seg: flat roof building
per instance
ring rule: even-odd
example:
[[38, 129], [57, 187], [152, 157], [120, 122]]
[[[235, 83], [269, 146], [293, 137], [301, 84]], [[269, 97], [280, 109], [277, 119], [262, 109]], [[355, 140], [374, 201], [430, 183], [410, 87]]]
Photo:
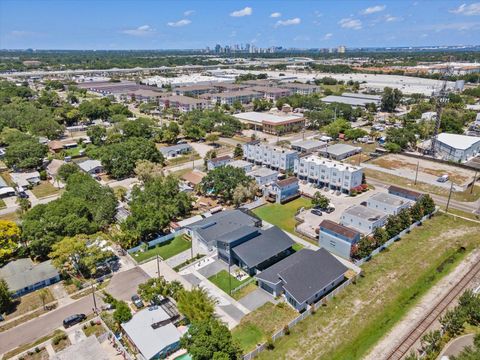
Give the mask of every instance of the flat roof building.
[[362, 151], [361, 147], [355, 147], [348, 144], [342, 144], [338, 143], [340, 144], [329, 145], [321, 149], [320, 152], [325, 156], [335, 160], [342, 160], [349, 157], [361, 152]]
[[327, 143], [322, 141], [312, 139], [310, 140], [302, 140], [291, 143], [291, 148], [302, 153], [311, 153], [319, 150], [327, 145]]
[[370, 196], [367, 200], [367, 207], [373, 209], [381, 211], [386, 213], [390, 215], [397, 215], [401, 210], [409, 208], [413, 203], [413, 202], [402, 197], [394, 195], [387, 193], [377, 193]]
[[247, 112], [243, 113], [235, 114], [233, 116], [240, 120], [242, 123], [247, 124], [250, 128], [263, 131], [263, 132], [277, 135], [301, 130], [305, 124], [305, 120], [302, 114], [295, 114], [291, 113], [287, 114], [280, 113], [278, 114], [255, 112]]
[[381, 103], [377, 100], [354, 97], [341, 96], [333, 95], [329, 95], [320, 99], [322, 102], [329, 103], [338, 103], [350, 105], [356, 107], [366, 107], [367, 105], [368, 104], [373, 103], [377, 106]]
[[466, 162], [480, 154], [480, 137], [446, 133], [442, 133], [437, 136], [435, 143], [435, 155], [444, 160], [463, 163]]
[[341, 225], [353, 228], [364, 234], [369, 234], [373, 232], [376, 228], [384, 226], [386, 222], [388, 215], [384, 212], [363, 206], [359, 205], [355, 205], [346, 209], [342, 214], [340, 220]]
[[342, 257], [346, 259], [350, 259], [354, 245], [360, 241], [361, 236], [360, 232], [348, 227], [336, 223], [330, 220], [324, 220], [320, 223], [319, 232], [319, 246], [329, 251], [334, 254]]

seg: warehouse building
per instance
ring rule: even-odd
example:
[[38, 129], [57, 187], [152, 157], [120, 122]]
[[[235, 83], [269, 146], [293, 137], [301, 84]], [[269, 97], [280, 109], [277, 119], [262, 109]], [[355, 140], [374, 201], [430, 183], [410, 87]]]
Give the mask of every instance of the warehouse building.
[[444, 160], [461, 163], [466, 162], [479, 155], [480, 153], [480, 137], [461, 135], [457, 134], [441, 133], [438, 136], [435, 142], [435, 155]]

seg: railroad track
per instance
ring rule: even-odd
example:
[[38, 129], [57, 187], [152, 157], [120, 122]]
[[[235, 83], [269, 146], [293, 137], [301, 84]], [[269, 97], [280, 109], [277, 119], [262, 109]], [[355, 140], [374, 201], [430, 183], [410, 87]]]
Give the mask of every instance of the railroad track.
[[423, 334], [438, 318], [444, 311], [462, 292], [476, 275], [480, 273], [480, 262], [477, 262], [453, 288], [435, 305], [433, 309], [429, 311], [427, 315], [417, 324], [416, 328], [409, 332], [407, 336], [403, 338], [401, 343], [394, 348], [386, 357], [387, 360], [400, 360], [406, 355], [411, 348], [420, 338]]

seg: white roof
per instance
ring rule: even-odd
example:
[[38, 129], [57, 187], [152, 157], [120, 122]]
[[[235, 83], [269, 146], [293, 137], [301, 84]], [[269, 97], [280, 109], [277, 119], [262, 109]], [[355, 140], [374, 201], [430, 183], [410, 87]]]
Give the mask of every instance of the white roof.
[[247, 173], [248, 176], [257, 177], [264, 177], [276, 175], [278, 174], [278, 172], [274, 170], [268, 168], [260, 167], [260, 168], [253, 170]]
[[480, 142], [480, 137], [471, 136], [455, 134], [446, 133], [442, 133], [438, 135], [437, 140], [438, 141], [456, 149], [465, 150]]
[[22, 186], [28, 186], [29, 184], [28, 180], [32, 179], [36, 179], [40, 177], [40, 175], [38, 171], [34, 171], [32, 172], [22, 172], [12, 173], [10, 174], [12, 179], [17, 185]]
[[377, 104], [380, 102], [377, 100], [365, 99], [363, 98], [351, 97], [332, 95], [330, 95], [320, 99], [322, 101], [328, 103], [340, 103], [347, 104], [353, 106], [365, 106], [369, 103], [373, 103]]
[[102, 165], [100, 161], [98, 160], [90, 160], [87, 160], [77, 164], [83, 171], [88, 172], [98, 167], [101, 167]]
[[303, 118], [303, 115], [276, 115], [268, 113], [254, 112], [244, 112], [246, 113], [241, 113], [233, 115], [235, 117], [240, 120], [255, 122], [260, 124], [264, 122], [264, 121], [276, 123], [281, 123], [287, 121], [298, 120]]
[[130, 321], [121, 325], [128, 336], [146, 359], [150, 359], [166, 347], [179, 341], [181, 336], [181, 334], [175, 326], [171, 323], [159, 327], [155, 329], [150, 325], [170, 319], [168, 315], [161, 307], [157, 306], [158, 307], [150, 307], [140, 311], [135, 314]]
[[11, 193], [15, 193], [15, 190], [11, 187], [4, 187], [0, 188], [0, 195], [3, 195]]
[[309, 155], [299, 159], [299, 162], [313, 162], [313, 163], [318, 165], [322, 165], [328, 168], [335, 168], [339, 170], [340, 171], [345, 171], [354, 172], [362, 169], [363, 168], [357, 166], [326, 158], [317, 156], [318, 155]]

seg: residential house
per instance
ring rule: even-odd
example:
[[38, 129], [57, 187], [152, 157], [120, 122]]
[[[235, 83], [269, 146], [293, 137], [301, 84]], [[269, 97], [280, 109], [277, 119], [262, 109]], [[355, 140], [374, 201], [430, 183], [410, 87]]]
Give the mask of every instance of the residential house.
[[235, 160], [230, 162], [229, 161], [228, 165], [237, 168], [241, 168], [246, 173], [252, 171], [253, 167], [253, 164], [247, 161], [243, 160]]
[[47, 174], [50, 178], [56, 178], [58, 174], [58, 172], [61, 166], [65, 164], [64, 160], [52, 159], [52, 161], [48, 164], [46, 168]]
[[299, 180], [295, 177], [289, 177], [289, 178], [282, 180], [275, 181], [268, 190], [267, 195], [267, 199], [273, 199], [276, 203], [280, 203], [282, 204], [294, 199], [300, 196], [299, 187]]
[[14, 182], [19, 186], [25, 188], [29, 188], [40, 183], [40, 175], [38, 171], [32, 171], [30, 172], [14, 172], [10, 174], [13, 182]]
[[261, 142], [257, 140], [257, 141], [250, 142], [243, 145], [244, 158], [249, 161], [258, 165], [262, 165], [279, 171], [283, 173], [293, 170], [295, 161], [297, 160], [299, 155], [296, 151], [270, 145]]
[[319, 246], [334, 254], [342, 257], [346, 259], [351, 259], [352, 249], [360, 240], [361, 233], [353, 229], [336, 223], [330, 220], [324, 220], [320, 223], [319, 232]]
[[90, 175], [96, 175], [101, 173], [105, 171], [104, 170], [101, 161], [97, 160], [89, 159], [84, 161], [77, 164], [80, 168], [81, 170]]
[[347, 194], [351, 192], [352, 189], [362, 184], [363, 173], [363, 169], [359, 167], [347, 164], [344, 164], [337, 161], [323, 158], [313, 155], [309, 155], [295, 160], [294, 167], [294, 172], [300, 179], [308, 181], [321, 187], [327, 187], [333, 190], [337, 190]]
[[252, 172], [247, 173], [248, 176], [253, 177], [259, 186], [262, 187], [270, 184], [278, 180], [278, 172], [274, 170], [268, 168], [262, 167], [260, 167], [256, 169], [251, 171]]
[[409, 189], [405, 189], [394, 185], [390, 185], [388, 189], [388, 193], [394, 195], [402, 197], [409, 200], [416, 201], [424, 194]]
[[186, 184], [193, 188], [201, 183], [202, 180], [206, 175], [207, 174], [198, 170], [193, 170], [189, 172], [182, 175], [181, 178]]
[[177, 144], [171, 146], [163, 147], [159, 148], [159, 150], [166, 159], [177, 157], [177, 156], [190, 153], [192, 151], [192, 147], [188, 144]]
[[340, 224], [344, 226], [350, 227], [355, 229], [362, 233], [367, 235], [373, 232], [376, 228], [384, 226], [388, 217], [388, 215], [384, 212], [363, 206], [359, 205], [353, 205], [345, 210], [342, 214], [340, 220]]
[[50, 260], [35, 264], [33, 262], [30, 258], [22, 258], [10, 262], [0, 269], [0, 279], [3, 279], [7, 282], [9, 289], [15, 297], [21, 296], [25, 294], [42, 288], [60, 281], [60, 275], [54, 266], [52, 265]]
[[266, 269], [255, 276], [258, 281], [259, 287], [266, 291], [274, 296], [279, 296], [283, 294], [289, 304], [298, 311], [303, 311], [307, 309], [307, 306], [317, 302], [323, 297], [343, 282], [348, 268], [326, 250], [322, 248], [316, 251], [308, 249], [303, 249], [287, 257]]
[[412, 202], [402, 197], [401, 197], [387, 193], [377, 193], [367, 198], [367, 207], [384, 212], [390, 215], [397, 215], [400, 211], [404, 209], [408, 209], [412, 204]]
[[232, 161], [232, 157], [228, 155], [224, 155], [226, 156], [222, 156], [214, 158], [207, 160], [207, 170], [210, 171], [217, 168], [218, 167], [224, 166], [228, 164]]
[[325, 147], [320, 151], [324, 156], [334, 160], [342, 160], [349, 157], [361, 152], [362, 151], [361, 147], [356, 147], [346, 144], [336, 144], [330, 145]]

